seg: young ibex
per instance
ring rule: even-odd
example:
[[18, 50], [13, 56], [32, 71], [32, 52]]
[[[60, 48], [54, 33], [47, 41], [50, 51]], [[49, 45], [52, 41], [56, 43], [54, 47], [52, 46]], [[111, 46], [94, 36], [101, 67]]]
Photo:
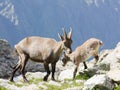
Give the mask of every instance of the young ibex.
[[59, 37], [61, 41], [57, 42], [56, 40], [49, 38], [38, 37], [36, 36], [27, 37], [22, 40], [17, 44], [16, 43], [15, 48], [17, 52], [19, 57], [19, 61], [18, 62], [13, 69], [14, 69], [10, 78], [10, 81], [13, 81], [13, 78], [15, 73], [19, 68], [22, 75], [24, 81], [27, 82], [29, 81], [26, 79], [24, 71], [26, 63], [27, 63], [28, 59], [33, 60], [31, 61], [39, 62], [44, 64], [44, 67], [47, 72], [46, 76], [44, 76], [43, 80], [46, 81], [47, 81], [49, 75], [50, 75], [49, 65], [51, 62], [52, 72], [52, 80], [55, 80], [54, 76], [56, 64], [57, 60], [58, 61], [61, 54], [63, 50], [67, 50], [69, 54], [71, 52], [72, 52], [71, 46], [72, 42], [71, 35], [72, 37], [72, 29], [70, 28], [71, 29], [69, 33], [67, 34], [63, 29], [64, 33], [64, 37], [58, 34]]
[[85, 61], [91, 57], [91, 56], [95, 56], [94, 57], [96, 61], [97, 62], [99, 58], [98, 55], [98, 51], [100, 47], [101, 45], [102, 47], [103, 42], [100, 40], [95, 38], [91, 38], [88, 40], [80, 46], [75, 49], [76, 50], [69, 54], [65, 54], [64, 52], [64, 57], [62, 58], [63, 66], [65, 66], [68, 61], [72, 61], [76, 66], [73, 74], [73, 80], [75, 78], [76, 74], [79, 64], [79, 63], [83, 62], [85, 70], [86, 68], [87, 70], [87, 66], [85, 62]]

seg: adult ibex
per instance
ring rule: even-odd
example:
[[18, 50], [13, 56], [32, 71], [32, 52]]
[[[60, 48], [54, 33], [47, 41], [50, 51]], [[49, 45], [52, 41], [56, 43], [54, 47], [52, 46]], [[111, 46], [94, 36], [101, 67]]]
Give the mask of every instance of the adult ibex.
[[76, 66], [73, 74], [73, 80], [75, 78], [77, 70], [79, 66], [79, 63], [83, 62], [85, 70], [86, 68], [87, 70], [87, 66], [85, 62], [85, 61], [91, 57], [92, 56], [94, 56], [96, 61], [97, 62], [99, 58], [98, 55], [98, 51], [100, 47], [103, 43], [101, 40], [95, 38], [91, 38], [88, 40], [80, 46], [79, 46], [75, 49], [76, 50], [69, 54], [65, 54], [64, 52], [64, 57], [62, 58], [63, 66], [65, 66], [68, 61], [72, 61]]
[[67, 34], [63, 29], [64, 33], [64, 36], [62, 36], [58, 34], [59, 37], [61, 41], [57, 42], [56, 40], [50, 38], [46, 38], [35, 36], [27, 37], [22, 40], [17, 44], [16, 43], [15, 48], [17, 52], [19, 57], [19, 61], [18, 62], [14, 67], [13, 69], [14, 69], [10, 78], [10, 81], [13, 81], [13, 78], [15, 73], [19, 68], [22, 75], [24, 81], [27, 82], [29, 81], [26, 79], [24, 71], [26, 63], [27, 63], [28, 59], [33, 60], [31, 61], [39, 62], [44, 64], [44, 67], [47, 72], [48, 73], [44, 76], [43, 80], [46, 81], [47, 81], [49, 75], [50, 75], [49, 65], [51, 62], [52, 72], [52, 80], [55, 80], [54, 76], [56, 64], [57, 60], [58, 61], [61, 54], [63, 50], [67, 50], [68, 53], [72, 52], [71, 46], [72, 42], [71, 35], [72, 37], [72, 29], [70, 28], [71, 29], [69, 33]]

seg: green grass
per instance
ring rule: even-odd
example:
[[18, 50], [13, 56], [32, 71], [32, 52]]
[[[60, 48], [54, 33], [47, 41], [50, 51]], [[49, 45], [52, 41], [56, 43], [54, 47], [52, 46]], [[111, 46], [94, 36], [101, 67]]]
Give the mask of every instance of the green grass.
[[88, 74], [84, 73], [86, 74], [81, 74], [76, 76], [75, 79], [76, 81], [77, 79], [84, 80], [88, 80], [90, 78]]
[[42, 81], [44, 80], [41, 78], [36, 78], [38, 79], [32, 78], [33, 79], [29, 80], [29, 83], [32, 84], [32, 83], [37, 84]]
[[22, 83], [12, 82], [7, 82], [11, 85], [14, 85], [18, 87], [22, 87], [29, 84], [26, 83]]
[[120, 90], [120, 84], [117, 88], [116, 86], [114, 90]]
[[60, 87], [54, 85], [50, 85], [46, 84], [45, 86], [49, 87], [46, 89], [51, 90], [61, 90]]
[[[74, 87], [80, 87], [80, 89], [83, 85], [83, 83], [78, 83], [74, 80], [75, 81], [68, 79], [69, 80], [66, 79], [63, 83], [59, 82], [61, 86], [53, 85], [48, 84], [49, 80], [48, 82], [43, 82], [45, 83], [41, 84], [47, 87], [47, 90], [61, 90]], [[22, 82], [24, 83], [10, 82], [8, 82], [9, 84], [14, 85], [18, 87], [21, 87], [26, 86], [32, 84], [40, 85], [38, 84], [44, 80], [40, 79], [42, 78], [38, 79], [33, 78], [29, 80], [29, 84], [27, 83]], [[2, 87], [0, 87], [0, 90], [8, 90], [6, 88]], [[44, 90], [44, 88], [39, 86], [37, 86], [41, 89], [39, 90]]]
[[70, 80], [68, 81], [67, 81], [61, 84], [61, 86], [50, 85], [46, 83], [45, 82], [45, 86], [49, 87], [48, 88], [48, 90], [61, 90], [74, 87], [82, 87], [83, 85], [84, 84], [76, 83], [76, 82], [71, 80], [73, 82], [69, 84], [68, 82], [70, 82]]
[[0, 90], [6, 90], [8, 89], [2, 86], [0, 86]]
[[[76, 80], [81, 79], [79, 80], [83, 79], [82, 80], [88, 79], [88, 76], [86, 75], [81, 75], [83, 76], [79, 75], [77, 76], [76, 76], [75, 80], [69, 79], [65, 79], [65, 81], [61, 83], [62, 82], [59, 82], [61, 86], [53, 85], [48, 84], [49, 81], [45, 82], [43, 82], [43, 79], [41, 78], [34, 78], [34, 77], [30, 79], [28, 79], [29, 81], [29, 83], [25, 83], [22, 81], [23, 82], [19, 81], [22, 83], [12, 82], [8, 82], [9, 84], [14, 85], [21, 88], [21, 87], [26, 86], [31, 84], [35, 84], [39, 86], [38, 87], [41, 89], [39, 90], [44, 90], [44, 88], [40, 86], [39, 85], [40, 82], [42, 82], [44, 83], [40, 84], [47, 87], [47, 90], [61, 90], [69, 88], [78, 87], [80, 87], [80, 89], [83, 85], [83, 83], [77, 83]], [[0, 88], [0, 90], [6, 90], [8, 90], [4, 88], [2, 89]]]

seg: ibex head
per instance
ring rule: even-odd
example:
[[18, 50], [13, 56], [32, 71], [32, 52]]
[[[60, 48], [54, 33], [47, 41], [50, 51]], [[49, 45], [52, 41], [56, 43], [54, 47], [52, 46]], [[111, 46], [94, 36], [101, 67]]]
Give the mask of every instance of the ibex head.
[[63, 29], [65, 28], [62, 28], [64, 33], [64, 36], [61, 36], [58, 32], [58, 35], [60, 39], [63, 43], [64, 46], [67, 51], [67, 53], [71, 53], [72, 51], [71, 45], [72, 43], [72, 37], [71, 39], [72, 35], [72, 28], [70, 28], [70, 32], [67, 34], [65, 30]]
[[69, 55], [68, 57], [68, 53], [67, 56], [65, 52], [64, 51], [64, 55], [62, 59], [63, 66], [65, 66], [69, 60], [70, 61], [71, 61]]

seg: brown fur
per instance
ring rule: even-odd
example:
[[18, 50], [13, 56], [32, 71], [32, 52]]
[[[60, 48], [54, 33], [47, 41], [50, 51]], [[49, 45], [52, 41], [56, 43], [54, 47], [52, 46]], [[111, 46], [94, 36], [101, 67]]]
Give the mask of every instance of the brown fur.
[[65, 31], [64, 30], [64, 35], [66, 36], [62, 37], [60, 34], [59, 36], [61, 40], [62, 41], [57, 42], [56, 40], [49, 38], [38, 37], [38, 36], [27, 37], [22, 40], [17, 44], [16, 43], [15, 48], [18, 54], [19, 58], [19, 60], [17, 64], [14, 68], [13, 72], [10, 78], [10, 81], [13, 81], [13, 78], [16, 71], [20, 68], [21, 73], [23, 77], [24, 81], [28, 81], [27, 80], [24, 73], [25, 66], [28, 60], [28, 59], [32, 59], [31, 60], [36, 62], [40, 62], [44, 63], [44, 67], [47, 72], [47, 74], [44, 78], [44, 79], [42, 80], [47, 81], [47, 79], [50, 73], [49, 66], [50, 62], [51, 63], [52, 69], [52, 79], [55, 80], [54, 77], [54, 75], [56, 63], [58, 60], [63, 50], [69, 50], [69, 52], [71, 52], [71, 48], [72, 40], [71, 41], [72, 32], [70, 31], [68, 35], [67, 35]]
[[75, 68], [73, 77], [74, 79], [79, 65], [79, 63], [83, 62], [85, 70], [86, 68], [87, 70], [87, 66], [85, 62], [85, 61], [91, 57], [92, 56], [94, 56], [96, 60], [97, 63], [98, 59], [98, 51], [101, 45], [103, 44], [101, 40], [95, 38], [91, 38], [89, 39], [84, 43], [80, 46], [79, 46], [75, 49], [76, 50], [71, 53], [72, 54], [68, 54], [66, 55], [65, 53], [65, 56], [62, 60], [64, 64], [65, 67], [65, 64], [69, 61], [75, 62], [74, 63], [76, 66], [76, 68]]

